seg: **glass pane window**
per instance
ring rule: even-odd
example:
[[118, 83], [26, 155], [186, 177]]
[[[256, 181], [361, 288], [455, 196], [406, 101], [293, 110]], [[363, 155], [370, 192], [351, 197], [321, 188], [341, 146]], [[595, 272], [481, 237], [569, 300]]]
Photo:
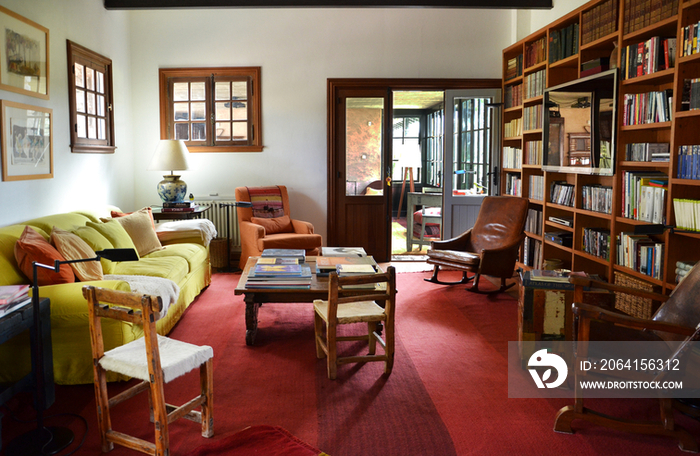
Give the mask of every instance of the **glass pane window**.
[[204, 120], [206, 115], [206, 107], [205, 103], [191, 103], [191, 116], [193, 121]]
[[216, 122], [216, 135], [217, 139], [222, 140], [231, 140], [231, 124], [228, 122]]
[[77, 115], [76, 130], [77, 128], [77, 136], [80, 138], [87, 138], [86, 119], [87, 118], [83, 115]]
[[231, 120], [231, 114], [230, 107], [231, 103], [227, 102], [217, 102], [216, 105], [216, 120]]
[[86, 109], [85, 95], [85, 91], [84, 90], [76, 89], [76, 111], [82, 113], [84, 113]]
[[206, 123], [197, 122], [199, 123], [192, 122], [192, 141], [202, 141], [206, 139]]
[[175, 125], [175, 138], [173, 139], [188, 141], [189, 139], [189, 124], [187, 123], [179, 123]]
[[232, 84], [233, 93], [231, 97], [232, 100], [243, 100], [248, 98], [247, 81], [233, 81]]
[[75, 85], [82, 88], [85, 87], [84, 74], [84, 66], [76, 63], [74, 66], [75, 72]]
[[200, 101], [206, 99], [205, 86], [204, 82], [191, 83], [191, 94], [190, 99], [193, 101]]
[[247, 120], [248, 106], [246, 102], [234, 102], [232, 104], [233, 120]]
[[87, 93], [87, 113], [93, 115], [97, 114], [96, 113], [95, 94], [91, 92]]
[[453, 164], [455, 176], [453, 180], [453, 190], [464, 190], [472, 194], [488, 193], [489, 182], [491, 119], [487, 104], [492, 100], [485, 98], [457, 98], [452, 112], [455, 117], [454, 128]]
[[185, 101], [189, 100], [189, 83], [173, 83], [173, 101]]
[[345, 155], [346, 196], [361, 196], [367, 194], [381, 196], [384, 190], [369, 193], [365, 190], [372, 184], [382, 180], [383, 146], [382, 136], [384, 112], [384, 98], [347, 98], [345, 117], [346, 148]]
[[93, 90], [95, 89], [94, 80], [95, 71], [91, 68], [86, 68], [85, 74], [86, 78], [86, 88], [89, 90]]
[[215, 82], [215, 100], [231, 100], [231, 83], [227, 81], [225, 82]]
[[233, 122], [232, 126], [233, 128], [233, 140], [246, 141], [248, 138], [247, 124], [243, 122]]
[[97, 78], [97, 84], [96, 91], [99, 93], [104, 93], [104, 73], [98, 71], [96, 72]]

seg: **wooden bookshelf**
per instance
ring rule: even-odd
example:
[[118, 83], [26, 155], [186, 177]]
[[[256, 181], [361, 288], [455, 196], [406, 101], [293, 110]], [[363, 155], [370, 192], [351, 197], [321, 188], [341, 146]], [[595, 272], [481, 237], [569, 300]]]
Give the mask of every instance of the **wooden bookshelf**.
[[[691, 179], [680, 175], [679, 150], [681, 146], [700, 145], [700, 131], [697, 127], [700, 110], [687, 110], [682, 102], [684, 81], [700, 77], [700, 45], [692, 53], [684, 52], [682, 42], [687, 28], [700, 28], [700, 0], [672, 0], [661, 2], [646, 2], [642, 0], [593, 0], [503, 50], [504, 88], [520, 87], [518, 102], [504, 110], [504, 125], [519, 119], [522, 125], [526, 110], [544, 102], [540, 94], [528, 98], [535, 73], [542, 72], [537, 78], [544, 78], [546, 89], [579, 79], [583, 63], [600, 58], [611, 58], [610, 67], [622, 68], [622, 49], [650, 41], [655, 37], [677, 39], [675, 66], [625, 78], [619, 74], [618, 83], [615, 152], [615, 172], [613, 176], [545, 171], [540, 164], [526, 163], [519, 167], [500, 170], [501, 183], [519, 174], [522, 195], [529, 198], [531, 210], [541, 211], [541, 230], [529, 229], [526, 233], [530, 258], [527, 265], [522, 255], [518, 266], [527, 269], [541, 266], [545, 259], [561, 259], [565, 268], [597, 274], [612, 282], [616, 272], [623, 272], [661, 288], [666, 294], [676, 287], [676, 261], [700, 261], [700, 232], [666, 230], [663, 234], [650, 236], [654, 241], [664, 244], [663, 265], [658, 279], [618, 263], [616, 237], [650, 223], [623, 216], [623, 176], [630, 172], [661, 172], [668, 177], [664, 215], [666, 225], [678, 226], [673, 199], [700, 200], [700, 178]], [[630, 125], [623, 123], [623, 104], [625, 96], [664, 91], [671, 95], [670, 120]], [[628, 143], [669, 143], [670, 160], [666, 162], [642, 162], [625, 160], [625, 153]], [[612, 187], [611, 211], [607, 213], [584, 208], [583, 190], [594, 186]], [[503, 146], [522, 148], [524, 161], [528, 143], [543, 140], [542, 129], [522, 129], [518, 135], [503, 138]], [[575, 197], [573, 207], [552, 203], [550, 189], [557, 180], [573, 185]], [[547, 239], [546, 233], [553, 231], [573, 232], [573, 247], [565, 247]], [[610, 242], [607, 250], [591, 249], [591, 238], [610, 231]], [[536, 193], [532, 186], [539, 181], [543, 182], [544, 201], [532, 198]], [[569, 227], [549, 221], [550, 217], [573, 219], [573, 226]], [[557, 41], [565, 37], [567, 49], [553, 49]], [[537, 243], [541, 251], [537, 264], [531, 260]], [[522, 62], [522, 71], [513, 69], [513, 62]], [[543, 40], [547, 43], [544, 59], [541, 52]]]

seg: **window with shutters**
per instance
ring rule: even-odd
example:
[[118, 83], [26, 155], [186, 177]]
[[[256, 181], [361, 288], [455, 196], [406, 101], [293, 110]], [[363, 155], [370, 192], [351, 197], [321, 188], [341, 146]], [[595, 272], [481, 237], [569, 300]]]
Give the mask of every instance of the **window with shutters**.
[[233, 67], [231, 68], [179, 68], [159, 70], [161, 121], [161, 139], [184, 140], [190, 152], [262, 152], [260, 67]]
[[113, 153], [115, 149], [113, 112], [112, 71], [112, 60], [68, 40], [67, 40], [67, 48], [69, 76], [69, 104], [71, 124], [71, 148], [74, 153]]

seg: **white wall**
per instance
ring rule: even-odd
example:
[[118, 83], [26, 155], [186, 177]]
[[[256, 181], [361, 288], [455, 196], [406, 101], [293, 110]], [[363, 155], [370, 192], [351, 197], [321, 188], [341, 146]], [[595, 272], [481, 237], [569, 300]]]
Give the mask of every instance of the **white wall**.
[[518, 41], [526, 37], [530, 34], [540, 29], [557, 20], [591, 0], [553, 0], [553, 8], [548, 10], [518, 10], [518, 15], [516, 29], [517, 38], [513, 42]]
[[[128, 45], [128, 12], [108, 12], [103, 8], [101, 0], [0, 0], [1, 5], [49, 29], [50, 100], [45, 100], [0, 90], [0, 98], [53, 109], [54, 178], [50, 179], [4, 182], [0, 182], [0, 226], [39, 216], [87, 207], [96, 204], [109, 203], [121, 206], [131, 206], [134, 200], [133, 154], [131, 129], [131, 64]], [[109, 155], [73, 154], [70, 150], [68, 108], [66, 39], [76, 42], [112, 59], [114, 64], [115, 122], [117, 152]], [[4, 57], [4, 50], [0, 48], [0, 57]]]
[[215, 193], [232, 196], [236, 186], [283, 184], [289, 187], [293, 217], [311, 221], [321, 235], [326, 235], [327, 166], [326, 125], [326, 82], [328, 78], [501, 78], [501, 50], [512, 42], [511, 26], [514, 16], [509, 10], [411, 9], [220, 9], [207, 10], [131, 11], [130, 20], [134, 144], [138, 151], [134, 163], [136, 207], [158, 203], [155, 187], [162, 173], [146, 170], [159, 137], [158, 68], [184, 66], [262, 66], [263, 128], [264, 152], [258, 153], [191, 154], [191, 170], [181, 173], [190, 191], [199, 196]]

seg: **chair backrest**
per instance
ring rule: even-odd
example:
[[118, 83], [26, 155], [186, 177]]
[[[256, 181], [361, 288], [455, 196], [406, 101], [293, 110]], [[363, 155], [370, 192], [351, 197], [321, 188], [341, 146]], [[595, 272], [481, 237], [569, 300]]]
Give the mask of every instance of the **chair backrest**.
[[143, 327], [145, 342], [155, 356], [159, 356], [155, 322], [157, 313], [163, 309], [161, 297], [90, 286], [83, 286], [83, 295], [88, 302], [90, 335], [93, 348], [93, 358], [100, 359], [104, 354], [104, 344], [101, 327], [101, 318], [110, 318], [129, 322]]
[[478, 253], [483, 249], [496, 249], [501, 245], [507, 245], [524, 236], [524, 231], [528, 209], [528, 200], [524, 198], [505, 196], [490, 196], [484, 198], [472, 231], [470, 240], [471, 244], [469, 251]]
[[[285, 216], [290, 216], [290, 210], [288, 192], [286, 186], [280, 185], [275, 187], [279, 189], [282, 199], [282, 204]], [[248, 187], [237, 187], [235, 190], [235, 199], [239, 202], [251, 202], [251, 199]], [[239, 222], [244, 221], [249, 222], [253, 216], [253, 208], [237, 207], [237, 213]]]
[[[396, 285], [396, 274], [394, 266], [389, 266], [386, 272], [370, 275], [364, 275], [340, 277], [334, 272], [329, 275], [328, 314], [328, 322], [335, 322], [337, 315], [337, 306], [340, 304], [346, 304], [356, 302], [368, 301], [383, 302], [385, 311], [387, 318], [393, 318], [395, 307]], [[375, 291], [362, 290], [364, 293], [352, 293], [352, 288], [342, 288], [368, 284], [386, 284], [385, 287], [375, 287]]]
[[[653, 320], [682, 325], [688, 327], [696, 327], [700, 322], [700, 263], [697, 263], [688, 274], [673, 291], [669, 298], [657, 311], [652, 318]], [[657, 333], [663, 339], [669, 339], [670, 335], [663, 333]]]

